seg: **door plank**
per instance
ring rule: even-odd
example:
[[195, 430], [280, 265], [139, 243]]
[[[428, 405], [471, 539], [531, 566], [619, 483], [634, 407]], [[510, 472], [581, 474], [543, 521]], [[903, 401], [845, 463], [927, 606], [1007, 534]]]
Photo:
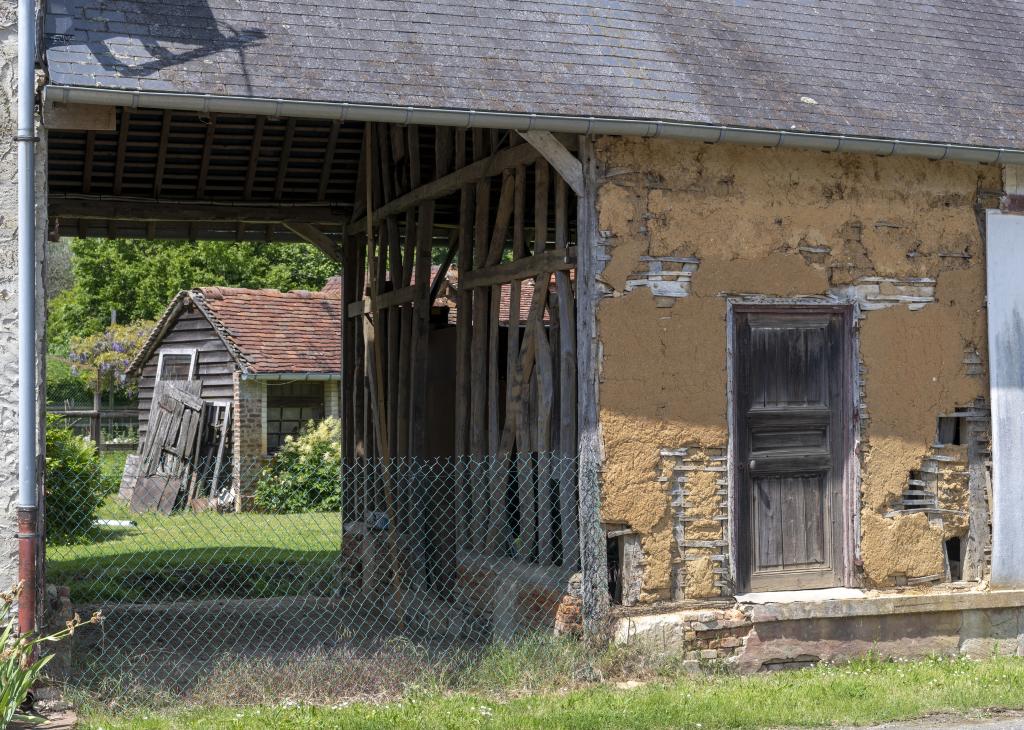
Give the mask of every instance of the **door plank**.
[[840, 518], [834, 511], [841, 509], [845, 440], [841, 439], [845, 364], [843, 360], [844, 313], [840, 311], [803, 313], [796, 307], [786, 311], [770, 306], [762, 312], [752, 307], [737, 312], [734, 355], [736, 359], [737, 457], [741, 486], [739, 525], [746, 553], [738, 558], [740, 584], [752, 590], [815, 588], [842, 584], [841, 547], [835, 537], [841, 533]]

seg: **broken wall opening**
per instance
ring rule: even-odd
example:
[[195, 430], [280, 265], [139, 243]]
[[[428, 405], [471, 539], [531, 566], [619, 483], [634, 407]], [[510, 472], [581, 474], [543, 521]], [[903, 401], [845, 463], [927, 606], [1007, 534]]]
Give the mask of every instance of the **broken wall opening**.
[[[73, 605], [105, 604], [109, 630], [125, 638], [141, 625], [165, 626], [186, 601], [223, 601], [227, 611], [265, 625], [270, 609], [283, 606], [300, 639], [286, 647], [271, 634], [269, 652], [275, 656], [316, 648], [324, 633], [310, 629], [314, 617], [355, 651], [377, 651], [385, 639], [401, 636], [435, 649], [551, 631], [556, 611], [561, 632], [580, 628], [579, 543], [577, 491], [575, 250], [577, 209], [572, 140], [536, 134], [532, 144], [512, 133], [121, 109], [113, 130], [55, 130], [52, 230], [89, 235], [232, 241], [307, 241], [341, 265], [342, 281], [332, 290], [339, 304], [341, 467], [318, 481], [310, 503], [292, 507], [275, 501], [278, 459], [257, 467], [246, 487], [236, 483], [235, 521], [217, 509], [187, 510], [188, 480], [160, 495], [175, 513], [167, 518], [148, 512], [116, 522], [141, 552], [157, 547], [149, 527], [165, 518], [189, 529], [193, 519], [210, 521], [216, 529], [197, 526], [163, 549], [166, 562], [139, 576], [114, 551], [113, 567], [86, 559], [86, 569], [75, 576], [63, 570], [80, 547], [63, 546], [51, 552], [52, 573], [68, 583]], [[239, 371], [230, 380], [233, 421], [268, 424], [275, 411], [269, 381]], [[203, 647], [184, 641], [199, 660], [242, 641], [219, 620], [208, 624]], [[210, 540], [211, 559], [179, 564], [197, 545]], [[125, 642], [83, 642], [93, 651], [132, 652]], [[254, 431], [235, 428], [231, 445], [239, 452]], [[243, 546], [249, 570], [240, 570], [234, 555]], [[89, 582], [104, 569], [111, 579], [102, 585]], [[268, 452], [271, 433], [264, 428], [260, 448]], [[550, 163], [542, 149], [564, 152]]]

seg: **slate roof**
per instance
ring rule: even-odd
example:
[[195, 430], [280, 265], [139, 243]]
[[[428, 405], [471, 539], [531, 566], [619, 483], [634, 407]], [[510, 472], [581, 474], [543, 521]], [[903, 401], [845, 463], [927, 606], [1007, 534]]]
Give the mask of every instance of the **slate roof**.
[[436, 2], [363, 0], [47, 0], [46, 53], [51, 83], [62, 85], [511, 112], [654, 119], [952, 143], [1024, 148], [1024, 4], [1010, 0], [895, 2], [888, 0], [661, 0], [441, 0]]

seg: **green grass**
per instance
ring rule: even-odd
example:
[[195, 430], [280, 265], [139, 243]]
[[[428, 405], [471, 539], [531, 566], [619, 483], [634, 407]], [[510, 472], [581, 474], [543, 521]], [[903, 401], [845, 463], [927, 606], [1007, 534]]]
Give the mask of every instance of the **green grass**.
[[156, 513], [134, 514], [114, 495], [99, 509], [98, 518], [110, 520], [129, 520], [137, 524], [132, 527], [99, 527], [94, 540], [81, 544], [48, 546], [48, 580], [54, 584], [70, 586], [75, 603], [142, 600], [239, 596], [249, 598], [296, 594], [310, 589], [310, 582], [324, 572], [324, 566], [337, 559], [340, 548], [340, 517], [337, 512], [278, 515], [250, 513], [180, 512], [167, 517]]
[[980, 662], [962, 659], [909, 662], [860, 661], [847, 665], [742, 677], [722, 674], [649, 684], [632, 690], [601, 686], [560, 693], [538, 694], [506, 700], [482, 693], [409, 693], [402, 701], [389, 704], [360, 703], [344, 707], [262, 706], [239, 708], [212, 707], [173, 711], [138, 710], [114, 713], [84, 706], [81, 727], [93, 730], [141, 730], [202, 728], [273, 729], [308, 728], [393, 728], [582, 729], [599, 728], [629, 729], [810, 727], [836, 725], [864, 725], [919, 717], [934, 713], [1024, 707], [1024, 659], [996, 658]]
[[99, 454], [100, 464], [100, 468], [103, 474], [111, 476], [119, 483], [124, 470], [125, 463], [128, 456], [131, 452], [127, 451], [104, 451]]

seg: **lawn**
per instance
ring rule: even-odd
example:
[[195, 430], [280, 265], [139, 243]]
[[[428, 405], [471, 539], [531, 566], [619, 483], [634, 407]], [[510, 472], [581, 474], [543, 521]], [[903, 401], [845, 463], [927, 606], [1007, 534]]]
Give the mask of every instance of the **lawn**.
[[133, 710], [114, 714], [84, 707], [81, 728], [96, 730], [141, 730], [207, 728], [257, 729], [326, 728], [389, 728], [588, 729], [749, 728], [863, 725], [919, 717], [933, 713], [1024, 707], [1024, 659], [996, 658], [979, 662], [962, 659], [909, 662], [858, 661], [849, 665], [741, 677], [723, 674], [650, 684], [630, 689], [608, 686], [506, 699], [487, 694], [410, 692], [402, 701], [389, 704], [358, 703], [342, 707], [326, 708], [295, 706], [191, 709], [174, 711]]
[[336, 512], [279, 515], [251, 513], [181, 512], [166, 516], [155, 513], [134, 514], [114, 495], [105, 502], [97, 515], [100, 520], [133, 522], [132, 526], [100, 526], [93, 541], [70, 545], [48, 545], [48, 582], [70, 586], [74, 603], [236, 596], [250, 598], [316, 592], [310, 582], [324, 574], [324, 566], [340, 556], [340, 515]]

